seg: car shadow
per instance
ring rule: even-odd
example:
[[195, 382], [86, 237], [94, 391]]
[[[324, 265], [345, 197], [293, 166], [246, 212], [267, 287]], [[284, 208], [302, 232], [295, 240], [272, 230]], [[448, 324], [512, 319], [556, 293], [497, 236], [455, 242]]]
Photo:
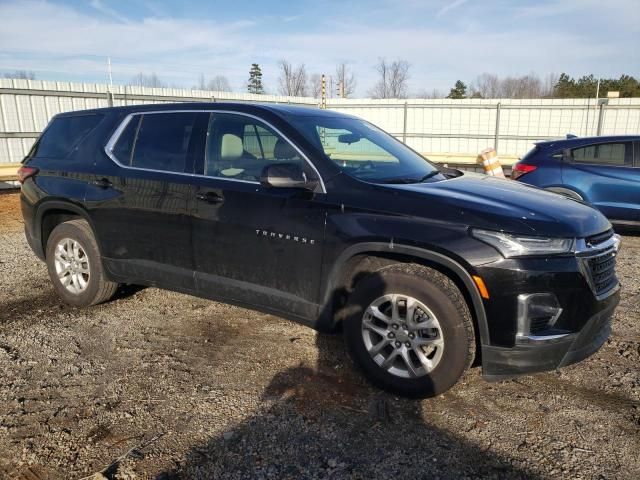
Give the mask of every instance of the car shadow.
[[317, 333], [315, 343], [318, 352], [314, 363], [302, 363], [277, 373], [263, 390], [260, 404], [252, 415], [226, 431], [192, 447], [176, 468], [157, 474], [156, 480], [192, 479], [257, 478], [292, 479], [306, 478], [357, 479], [386, 478], [537, 478], [535, 473], [515, 467], [508, 458], [489, 451], [486, 445], [475, 444], [435, 425], [433, 420], [424, 417], [422, 411], [429, 411], [429, 400], [419, 401], [399, 398], [371, 387], [347, 359], [342, 336]]
[[535, 474], [513, 466], [508, 459], [435, 426], [421, 416], [422, 407], [419, 401], [398, 398], [376, 390], [359, 380], [358, 374], [349, 367], [336, 366], [336, 361], [345, 354], [341, 339], [335, 335], [318, 334], [316, 343], [319, 355], [315, 368], [302, 365], [282, 371], [273, 378], [262, 394], [263, 404], [253, 416], [223, 433], [193, 447], [179, 467], [156, 476], [156, 480], [194, 479], [255, 478], [294, 479], [304, 478], [363, 479], [400, 477], [409, 478], [537, 478]]

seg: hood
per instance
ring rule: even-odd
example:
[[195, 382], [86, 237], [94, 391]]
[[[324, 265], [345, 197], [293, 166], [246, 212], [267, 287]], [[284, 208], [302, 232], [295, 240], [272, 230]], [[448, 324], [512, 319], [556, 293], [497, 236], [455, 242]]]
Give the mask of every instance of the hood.
[[460, 222], [473, 227], [519, 234], [564, 237], [585, 237], [599, 233], [611, 228], [609, 221], [597, 210], [582, 202], [518, 182], [479, 174], [465, 172], [459, 177], [436, 182], [415, 184], [387, 185], [383, 187], [397, 192], [404, 191], [412, 197], [419, 196], [424, 202], [420, 201], [422, 216], [451, 221], [457, 218]]

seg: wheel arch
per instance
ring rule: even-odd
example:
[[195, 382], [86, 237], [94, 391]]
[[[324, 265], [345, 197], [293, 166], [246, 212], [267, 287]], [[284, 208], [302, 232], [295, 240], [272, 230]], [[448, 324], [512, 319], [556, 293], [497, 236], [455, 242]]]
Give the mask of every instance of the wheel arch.
[[62, 200], [46, 200], [39, 205], [36, 211], [35, 218], [35, 224], [40, 237], [38, 240], [39, 246], [42, 250], [42, 258], [46, 258], [46, 247], [47, 241], [51, 233], [56, 226], [71, 219], [81, 218], [87, 221], [91, 229], [94, 233], [94, 237], [100, 251], [100, 244], [99, 240], [95, 234], [95, 229], [88, 213], [83, 207], [68, 201]]
[[[418, 247], [402, 245], [392, 245], [380, 242], [368, 242], [355, 245], [346, 249], [338, 258], [329, 274], [323, 293], [323, 301], [324, 309], [320, 315], [319, 330], [333, 330], [343, 319], [341, 312], [347, 297], [360, 276], [390, 264], [414, 262], [433, 268], [449, 276], [459, 288], [463, 295], [472, 314], [479, 346], [489, 344], [489, 333], [486, 314], [481, 296], [470, 274], [460, 263], [441, 253]], [[482, 350], [478, 348], [477, 353]]]

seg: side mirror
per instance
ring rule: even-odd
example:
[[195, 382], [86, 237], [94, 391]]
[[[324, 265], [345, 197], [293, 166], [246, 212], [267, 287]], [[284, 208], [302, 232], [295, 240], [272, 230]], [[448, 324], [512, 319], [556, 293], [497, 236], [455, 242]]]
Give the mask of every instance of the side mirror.
[[299, 189], [314, 190], [317, 184], [317, 180], [309, 180], [300, 166], [294, 163], [273, 163], [275, 164], [265, 166], [262, 172], [260, 180], [261, 185], [265, 187], [276, 188], [292, 188]]

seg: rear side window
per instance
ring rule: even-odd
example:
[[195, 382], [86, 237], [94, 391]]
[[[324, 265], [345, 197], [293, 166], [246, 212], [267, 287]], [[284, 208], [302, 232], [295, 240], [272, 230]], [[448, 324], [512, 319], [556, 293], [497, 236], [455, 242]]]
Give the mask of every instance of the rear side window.
[[633, 157], [632, 142], [612, 142], [593, 145], [577, 148], [571, 150], [571, 158], [573, 162], [580, 163], [619, 166], [631, 166]]
[[133, 116], [125, 127], [113, 149], [113, 153], [120, 163], [132, 167], [181, 173], [190, 172], [192, 168], [194, 150], [203, 148], [203, 128], [207, 121], [197, 112], [178, 112], [180, 113], [145, 114]]
[[30, 156], [35, 157], [60, 158], [66, 158], [80, 143], [98, 124], [102, 119], [104, 115], [75, 115], [73, 116], [59, 117], [53, 120], [39, 139], [31, 153]]

